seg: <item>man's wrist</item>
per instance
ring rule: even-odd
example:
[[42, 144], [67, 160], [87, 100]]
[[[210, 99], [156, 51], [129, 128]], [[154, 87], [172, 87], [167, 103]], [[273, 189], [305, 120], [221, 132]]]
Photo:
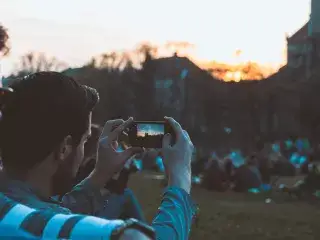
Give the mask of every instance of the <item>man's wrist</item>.
[[178, 187], [184, 190], [189, 194], [190, 194], [191, 188], [191, 177], [185, 176], [179, 176], [172, 175], [174, 176], [169, 176], [168, 183], [168, 187], [172, 186], [177, 187]]
[[94, 169], [90, 174], [87, 179], [89, 181], [95, 186], [102, 189], [105, 186], [106, 182], [112, 177], [109, 177], [107, 173], [100, 172], [98, 169]]

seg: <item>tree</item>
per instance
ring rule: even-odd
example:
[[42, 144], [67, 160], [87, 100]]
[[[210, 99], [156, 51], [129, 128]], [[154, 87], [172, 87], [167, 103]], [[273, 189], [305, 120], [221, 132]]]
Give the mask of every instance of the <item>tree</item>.
[[37, 72], [42, 71], [61, 71], [66, 68], [67, 68], [67, 64], [64, 63], [58, 60], [54, 57], [47, 57], [45, 54], [41, 53], [37, 53], [31, 52], [21, 57], [20, 63], [19, 63], [17, 71], [18, 75], [23, 75]]
[[137, 60], [139, 65], [141, 65], [141, 67], [143, 67], [142, 64], [144, 64], [148, 62], [147, 56], [150, 59], [152, 59], [156, 57], [158, 53], [158, 47], [147, 42], [144, 42], [137, 46], [135, 50], [134, 49], [134, 54]]
[[7, 32], [7, 29], [5, 28], [1, 25], [0, 26], [0, 53], [4, 56], [8, 54], [10, 49], [8, 44], [9, 36]]

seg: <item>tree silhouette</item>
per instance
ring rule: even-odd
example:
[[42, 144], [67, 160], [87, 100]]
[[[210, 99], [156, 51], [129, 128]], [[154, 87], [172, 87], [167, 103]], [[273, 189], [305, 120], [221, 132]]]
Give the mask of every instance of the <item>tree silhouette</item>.
[[23, 75], [37, 72], [42, 71], [61, 71], [67, 68], [67, 64], [64, 63], [58, 60], [54, 57], [47, 57], [45, 54], [41, 53], [37, 53], [31, 52], [21, 57], [21, 60], [17, 69], [18, 75]]
[[0, 26], [0, 54], [2, 54], [4, 56], [8, 54], [10, 49], [8, 44], [9, 36], [7, 32], [7, 29], [5, 28], [1, 25]]
[[143, 67], [142, 64], [147, 62], [150, 60], [146, 59], [148, 57], [149, 59], [156, 58], [156, 57], [158, 53], [158, 47], [147, 42], [145, 42], [140, 44], [139, 44], [134, 51], [135, 57], [140, 65], [141, 67]]

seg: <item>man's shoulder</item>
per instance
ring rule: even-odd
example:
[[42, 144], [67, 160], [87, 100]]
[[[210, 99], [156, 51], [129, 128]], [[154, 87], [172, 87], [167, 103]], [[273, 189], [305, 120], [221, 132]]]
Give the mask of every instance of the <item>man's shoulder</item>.
[[54, 201], [53, 199], [49, 198], [45, 200], [38, 196], [38, 195], [22, 182], [18, 181], [6, 181], [8, 182], [1, 183], [0, 192], [5, 196], [17, 202], [25, 205], [32, 208], [43, 210], [51, 209], [55, 211], [56, 212], [67, 214], [72, 213], [68, 209], [61, 207], [58, 201]]
[[116, 220], [110, 221], [90, 216], [75, 214], [62, 214], [51, 209], [41, 210], [43, 209], [34, 209], [19, 203], [11, 199], [0, 193], [0, 231], [0, 238], [9, 236], [10, 237], [20, 239], [34, 239], [32, 236], [43, 239], [90, 239], [94, 238], [105, 239], [109, 239], [115, 230], [125, 223], [121, 220]]

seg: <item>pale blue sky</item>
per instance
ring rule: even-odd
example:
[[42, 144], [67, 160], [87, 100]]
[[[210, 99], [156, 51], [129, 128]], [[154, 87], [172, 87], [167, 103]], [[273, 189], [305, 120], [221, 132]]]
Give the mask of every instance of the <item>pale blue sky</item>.
[[283, 53], [285, 48], [285, 33], [292, 34], [297, 30], [308, 20], [310, 11], [310, 0], [176, 0], [163, 0], [159, 1], [143, 0], [13, 0], [0, 0], [0, 22], [10, 30], [12, 52], [8, 59], [2, 59], [2, 72], [6, 74], [12, 70], [20, 55], [30, 51], [41, 51], [65, 61], [72, 65], [79, 65], [89, 60], [90, 56], [111, 50], [132, 48], [141, 41], [149, 41], [161, 44], [167, 41], [187, 41], [196, 45], [194, 52], [194, 58], [201, 60], [215, 60], [229, 63], [234, 62], [234, 53], [238, 48], [243, 51], [242, 59], [255, 61], [262, 64], [281, 64], [284, 59]]

